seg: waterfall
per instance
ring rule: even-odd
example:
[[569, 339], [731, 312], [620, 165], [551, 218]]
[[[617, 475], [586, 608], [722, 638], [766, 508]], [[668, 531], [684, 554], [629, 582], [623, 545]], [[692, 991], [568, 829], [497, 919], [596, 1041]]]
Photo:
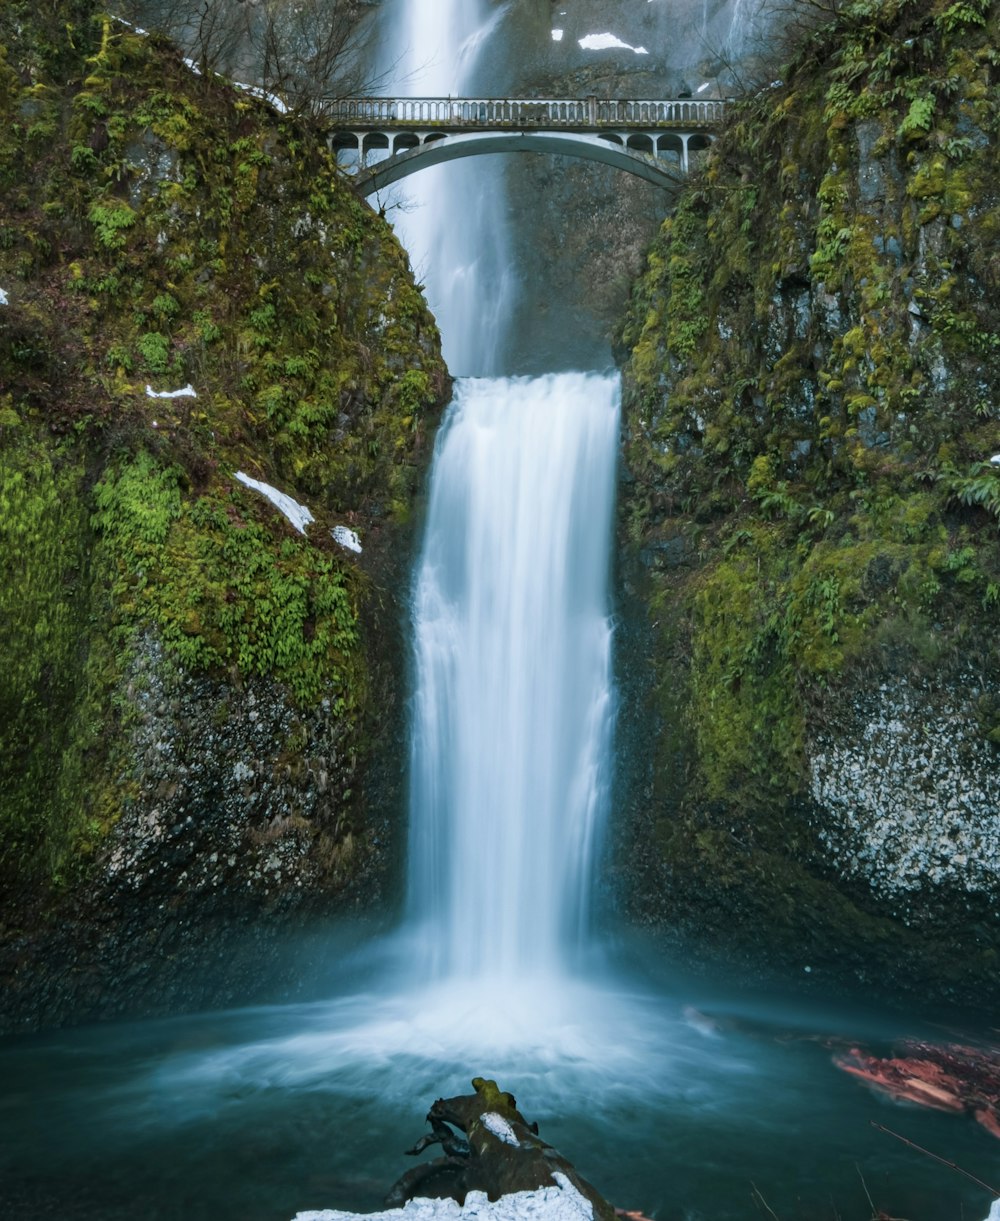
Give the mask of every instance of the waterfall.
[[422, 924], [431, 975], [470, 977], [557, 974], [585, 936], [593, 850], [605, 810], [612, 707], [607, 577], [618, 425], [617, 378], [564, 373], [539, 378], [466, 381], [460, 387], [437, 446], [426, 540], [417, 575], [414, 605], [416, 684], [411, 766], [410, 919]]
[[[618, 379], [577, 373], [521, 380], [500, 377], [505, 327], [513, 308], [503, 209], [502, 159], [489, 158], [422, 171], [407, 182], [408, 206], [392, 217], [440, 322], [446, 359], [453, 372], [478, 375], [460, 380], [436, 445], [426, 535], [413, 593], [414, 653], [407, 928], [413, 935], [411, 965], [424, 981], [548, 978], [565, 973], [585, 941], [594, 857], [606, 811], [612, 708], [607, 572], [618, 433]], [[385, 57], [401, 89], [412, 95], [476, 94], [485, 46], [504, 9], [480, 0], [399, 0]]]
[[745, 50], [755, 20], [755, 11], [749, 0], [734, 0], [729, 29], [725, 46], [726, 53], [733, 60], [738, 60]]
[[[444, 356], [453, 375], [502, 373], [503, 345], [512, 301], [500, 167], [487, 158], [471, 164], [450, 164], [421, 171], [399, 190], [391, 215], [395, 229], [409, 252], [418, 278], [424, 278], [430, 305], [441, 326]], [[451, 96], [470, 92], [479, 56], [503, 11], [480, 0], [398, 0], [394, 18], [385, 24], [390, 36], [383, 50], [383, 69], [392, 77], [394, 90], [405, 96]]]

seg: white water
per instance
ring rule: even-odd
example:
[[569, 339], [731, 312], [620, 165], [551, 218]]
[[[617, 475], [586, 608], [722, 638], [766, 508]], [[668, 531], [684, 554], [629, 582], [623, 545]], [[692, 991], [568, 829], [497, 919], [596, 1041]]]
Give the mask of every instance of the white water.
[[[437, 989], [421, 1001], [438, 1013], [437, 996], [459, 1013], [474, 1010], [486, 984], [516, 990], [531, 1017], [560, 1024], [550, 1002], [585, 946], [594, 858], [606, 812], [612, 707], [607, 574], [618, 430], [617, 378], [567, 373], [527, 380], [477, 376], [459, 382], [436, 447], [426, 537], [413, 591], [414, 675], [407, 924], [409, 987]], [[497, 369], [511, 303], [502, 208], [502, 160], [481, 159], [418, 174], [406, 184], [415, 208], [392, 218], [427, 286], [453, 372], [487, 374]], [[476, 93], [477, 69], [503, 9], [477, 0], [403, 0], [386, 55], [410, 94]], [[479, 1014], [475, 1028], [506, 1038]]]
[[[503, 345], [513, 299], [505, 232], [502, 167], [480, 157], [472, 164], [452, 163], [425, 170], [407, 180], [389, 214], [419, 278], [425, 281], [429, 303], [441, 326], [444, 357], [454, 375], [487, 375], [501, 372]], [[402, 96], [455, 96], [474, 92], [475, 68], [504, 10], [483, 0], [397, 0], [387, 23], [383, 63], [392, 80], [392, 91]]]
[[514, 978], [559, 972], [583, 943], [596, 835], [605, 815], [612, 708], [607, 573], [618, 427], [617, 378], [563, 373], [535, 379], [472, 380], [461, 383], [437, 447], [426, 540], [417, 578], [414, 611], [416, 684], [412, 763], [409, 919], [422, 927], [427, 969], [434, 976]]
[[759, 6], [751, 4], [751, 0], [734, 0], [729, 30], [726, 42], [725, 50], [728, 57], [732, 60], [738, 60], [745, 51], [754, 23], [756, 13]]

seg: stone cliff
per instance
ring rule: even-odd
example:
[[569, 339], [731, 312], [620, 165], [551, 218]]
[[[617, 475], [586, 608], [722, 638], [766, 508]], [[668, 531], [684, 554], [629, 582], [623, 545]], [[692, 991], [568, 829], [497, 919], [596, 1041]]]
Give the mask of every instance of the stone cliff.
[[[402, 770], [398, 682], [411, 516], [447, 383], [436, 328], [390, 229], [341, 182], [326, 148], [306, 124], [217, 79], [196, 74], [172, 47], [105, 17], [84, 0], [37, 5], [15, 1], [0, 12], [0, 651], [0, 885], [7, 896], [0, 919], [1, 1022], [11, 1026], [232, 1001], [280, 986], [270, 951], [304, 917], [385, 900]], [[234, 478], [240, 470], [308, 507], [314, 519], [303, 534], [263, 496]]]
[[1000, 929], [1000, 664], [995, 623], [1000, 596], [1000, 473], [990, 460], [1000, 447], [1000, 263], [998, 257], [1000, 6], [988, 2], [858, 1], [801, 37], [788, 65], [769, 67], [765, 86], [744, 100], [653, 245], [620, 340], [626, 364], [625, 492], [621, 520], [626, 692], [622, 740], [636, 764], [622, 861], [633, 918], [693, 933], [705, 953], [783, 965], [816, 978], [851, 977], [866, 987], [908, 985], [938, 999], [995, 1000]]

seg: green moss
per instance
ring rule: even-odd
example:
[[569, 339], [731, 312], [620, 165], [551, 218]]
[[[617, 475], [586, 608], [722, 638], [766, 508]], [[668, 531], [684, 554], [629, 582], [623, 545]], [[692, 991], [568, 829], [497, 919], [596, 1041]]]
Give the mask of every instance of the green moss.
[[[303, 706], [328, 698], [348, 750], [362, 757], [379, 718], [369, 695], [374, 644], [360, 610], [370, 581], [330, 537], [330, 526], [343, 518], [385, 537], [408, 516], [447, 384], [436, 328], [389, 227], [343, 182], [321, 134], [212, 78], [195, 76], [162, 40], [139, 37], [83, 0], [38, 6], [12, 0], [0, 7], [0, 281], [11, 300], [0, 313], [0, 439], [7, 504], [2, 654], [18, 658], [3, 698], [7, 733], [0, 816], [5, 870], [12, 878], [60, 877], [86, 863], [127, 797], [118, 751], [128, 739], [112, 695], [139, 638], [158, 636], [172, 665], [238, 683], [254, 675], [271, 679]], [[249, 469], [311, 507], [316, 519], [307, 540], [231, 474]], [[164, 391], [191, 382], [198, 397], [150, 400], [145, 383]], [[333, 842], [328, 851], [347, 867], [351, 849]], [[30, 758], [22, 769], [14, 760], [27, 742]]]
[[704, 790], [708, 800], [727, 799], [742, 809], [766, 799], [771, 789], [784, 794], [799, 776], [803, 726], [802, 708], [795, 699], [789, 637], [791, 612], [782, 561], [769, 531], [757, 531], [739, 553], [716, 564], [701, 580], [693, 601], [692, 709], [698, 752], [704, 766]]
[[348, 588], [348, 578], [333, 559], [303, 541], [280, 537], [286, 530], [279, 515], [272, 529], [254, 521], [249, 495], [183, 497], [180, 469], [160, 467], [148, 453], [139, 452], [132, 461], [108, 471], [93, 493], [96, 507], [92, 523], [110, 549], [114, 574], [112, 587], [117, 623], [129, 632], [153, 625], [180, 662], [191, 669], [234, 669], [243, 676], [270, 675], [287, 685], [300, 702], [313, 702], [323, 695], [332, 699], [339, 714], [364, 703], [364, 674], [357, 648], [359, 636], [356, 600]]
[[0, 878], [69, 881], [91, 854], [112, 816], [111, 785], [102, 766], [108, 754], [104, 733], [110, 732], [115, 716], [107, 705], [115, 668], [105, 641], [92, 627], [103, 596], [94, 583], [82, 461], [71, 447], [52, 448], [28, 422], [11, 423], [16, 414], [7, 406], [0, 418], [0, 654], [4, 660], [0, 707]]

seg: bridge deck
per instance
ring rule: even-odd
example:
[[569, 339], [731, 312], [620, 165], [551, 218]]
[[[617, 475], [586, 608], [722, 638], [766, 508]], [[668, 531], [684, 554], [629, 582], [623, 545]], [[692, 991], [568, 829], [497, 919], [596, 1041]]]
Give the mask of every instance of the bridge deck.
[[722, 120], [726, 102], [715, 99], [620, 100], [589, 97], [580, 99], [442, 98], [395, 98], [373, 97], [340, 99], [329, 102], [324, 115], [330, 127], [356, 131], [416, 128], [455, 132], [473, 130], [519, 130], [526, 127], [588, 131], [625, 128], [658, 129], [682, 128], [689, 131], [714, 129]]

